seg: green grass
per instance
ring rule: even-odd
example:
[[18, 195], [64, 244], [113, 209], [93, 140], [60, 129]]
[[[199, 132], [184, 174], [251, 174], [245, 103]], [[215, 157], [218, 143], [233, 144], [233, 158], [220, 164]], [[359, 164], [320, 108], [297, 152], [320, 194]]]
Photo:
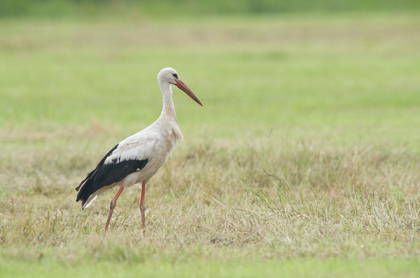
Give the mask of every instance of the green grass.
[[92, 266], [91, 264], [82, 262], [77, 265], [62, 263], [52, 265], [42, 260], [28, 264], [26, 268], [22, 268], [19, 264], [14, 263], [6, 265], [2, 277], [33, 277], [33, 273], [45, 273], [44, 277], [90, 277], [94, 276], [103, 277], [136, 277], [140, 276], [145, 277], [198, 277], [277, 277], [281, 276], [294, 277], [353, 277], [357, 276], [368, 277], [375, 275], [382, 277], [417, 277], [412, 274], [418, 272], [418, 260], [396, 259], [367, 260], [362, 262], [352, 260], [331, 258], [326, 260], [321, 260], [313, 258], [284, 260], [284, 261], [246, 259], [220, 262], [216, 260], [210, 261], [199, 259], [188, 260], [188, 264], [170, 261], [156, 261], [145, 258], [136, 263], [98, 262]]
[[[419, 102], [417, 98], [419, 63], [417, 20], [415, 16], [402, 15], [391, 22], [382, 17], [311, 19], [288, 18], [255, 19], [249, 24], [241, 24], [242, 19], [226, 21], [226, 26], [212, 19], [194, 26], [189, 23], [114, 22], [86, 23], [57, 22], [53, 26], [48, 22], [4, 23], [3, 28], [0, 81], [4, 101], [1, 105], [1, 125], [40, 122], [81, 125], [86, 124], [86, 120], [122, 124], [136, 128], [146, 125], [157, 117], [161, 100], [157, 91], [156, 74], [162, 67], [170, 65], [178, 69], [185, 80], [206, 103], [205, 110], [190, 104], [184, 97], [176, 93], [175, 100], [184, 126], [204, 122], [225, 134], [226, 118], [236, 126], [260, 126], [273, 129], [293, 127], [316, 130], [333, 128], [340, 139], [350, 136], [366, 137], [399, 136], [398, 140], [413, 141], [418, 149], [419, 137], [412, 134], [411, 127], [419, 124], [417, 113]], [[183, 119], [193, 111], [200, 111], [200, 118]]]
[[[268, 276], [351, 277], [355, 276], [414, 277], [419, 276], [420, 224], [420, 133], [416, 131], [420, 125], [420, 49], [419, 17], [416, 13], [369, 15], [236, 17], [148, 21], [144, 20], [2, 20], [0, 26], [0, 239], [0, 275], [5, 277], [68, 276], [108, 276], [243, 277]], [[153, 122], [159, 115], [162, 101], [156, 79], [157, 71], [166, 66], [173, 66], [205, 106], [200, 108], [179, 90], [173, 92], [180, 126], [186, 138], [150, 183], [146, 193], [147, 233], [143, 239], [140, 227], [139, 191], [136, 187], [124, 191], [115, 210], [108, 236], [102, 237], [112, 192], [102, 195], [84, 212], [76, 201], [74, 188], [114, 144]]]

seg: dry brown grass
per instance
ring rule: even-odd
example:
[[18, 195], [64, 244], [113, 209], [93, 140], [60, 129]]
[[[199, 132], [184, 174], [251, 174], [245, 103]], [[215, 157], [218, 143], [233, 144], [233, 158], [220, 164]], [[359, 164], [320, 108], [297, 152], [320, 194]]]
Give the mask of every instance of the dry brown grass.
[[[85, 130], [75, 130], [80, 134], [52, 133], [44, 136], [56, 138], [52, 146], [38, 136], [15, 132], [16, 141], [27, 141], [26, 148], [5, 149], [2, 154], [1, 185], [1, 221], [0, 240], [3, 256], [32, 258], [49, 254], [58, 257], [77, 260], [84, 256], [113, 259], [137, 260], [145, 253], [172, 256], [181, 253], [198, 256], [206, 255], [228, 257], [233, 254], [244, 256], [261, 254], [265, 257], [336, 256], [368, 257], [385, 256], [419, 256], [420, 212], [420, 160], [403, 149], [388, 150], [386, 146], [372, 145], [341, 147], [327, 147], [319, 142], [296, 143], [284, 140], [264, 139], [227, 145], [225, 141], [197, 141], [191, 144], [180, 144], [175, 153], [150, 183], [146, 195], [147, 217], [147, 235], [142, 237], [138, 205], [140, 189], [132, 188], [124, 192], [120, 199], [112, 220], [109, 235], [104, 238], [103, 231], [110, 200], [115, 192], [109, 192], [98, 198], [89, 209], [82, 211], [76, 201], [74, 188], [96, 161], [103, 147], [97, 135], [91, 135], [93, 149], [69, 139], [85, 134]], [[110, 133], [100, 129], [102, 134], [112, 137]], [[68, 151], [61, 151], [65, 144]]]

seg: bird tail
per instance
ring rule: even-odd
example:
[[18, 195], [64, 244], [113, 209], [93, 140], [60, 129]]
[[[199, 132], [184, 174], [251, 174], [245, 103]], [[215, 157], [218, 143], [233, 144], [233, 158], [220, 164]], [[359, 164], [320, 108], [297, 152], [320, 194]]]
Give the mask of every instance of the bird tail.
[[83, 210], [86, 206], [85, 205], [87, 201], [92, 193], [89, 189], [93, 179], [94, 173], [96, 169], [94, 171], [90, 172], [84, 180], [80, 183], [78, 187], [75, 188], [76, 191], [78, 191], [76, 202], [82, 201], [82, 208]]
[[102, 159], [98, 164], [94, 170], [89, 173], [84, 180], [80, 183], [78, 187], [75, 188], [76, 191], [79, 191], [75, 202], [82, 201], [82, 209], [86, 208], [96, 197], [100, 192], [102, 187], [104, 186], [103, 182], [96, 182], [101, 179], [97, 177], [100, 168], [104, 163], [106, 159], [118, 146], [118, 144], [112, 148]]

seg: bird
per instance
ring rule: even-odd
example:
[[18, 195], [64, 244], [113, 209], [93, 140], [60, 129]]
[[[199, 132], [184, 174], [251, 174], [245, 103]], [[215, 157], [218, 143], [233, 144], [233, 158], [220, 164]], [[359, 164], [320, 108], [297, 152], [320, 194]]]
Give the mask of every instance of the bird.
[[171, 85], [174, 85], [184, 92], [197, 103], [202, 106], [204, 105], [200, 101], [184, 82], [180, 78], [176, 70], [167, 66], [161, 70], [157, 76], [163, 99], [163, 106], [161, 114], [155, 122], [144, 129], [133, 135], [128, 137], [117, 144], [100, 160], [95, 169], [88, 173], [85, 179], [75, 188], [78, 192], [76, 202], [82, 201], [82, 210], [86, 209], [99, 195], [115, 187], [119, 187], [118, 191], [110, 203], [110, 208], [104, 232], [108, 231], [111, 218], [118, 199], [124, 188], [129, 187], [135, 184], [141, 184], [141, 194], [139, 208], [140, 208], [143, 232], [145, 235], [145, 207], [144, 203], [146, 186], [150, 180], [156, 173], [163, 164], [176, 145], [177, 140], [183, 140], [183, 135], [179, 127], [172, 97], [172, 89]]

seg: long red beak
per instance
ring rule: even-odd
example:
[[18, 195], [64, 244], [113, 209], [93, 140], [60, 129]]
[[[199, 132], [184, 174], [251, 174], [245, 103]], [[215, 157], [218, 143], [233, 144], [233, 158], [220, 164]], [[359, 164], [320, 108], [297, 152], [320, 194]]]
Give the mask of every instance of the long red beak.
[[200, 101], [188, 87], [185, 83], [180, 80], [179, 79], [175, 85], [180, 89], [183, 91], [191, 98], [200, 105], [203, 106], [201, 102]]

